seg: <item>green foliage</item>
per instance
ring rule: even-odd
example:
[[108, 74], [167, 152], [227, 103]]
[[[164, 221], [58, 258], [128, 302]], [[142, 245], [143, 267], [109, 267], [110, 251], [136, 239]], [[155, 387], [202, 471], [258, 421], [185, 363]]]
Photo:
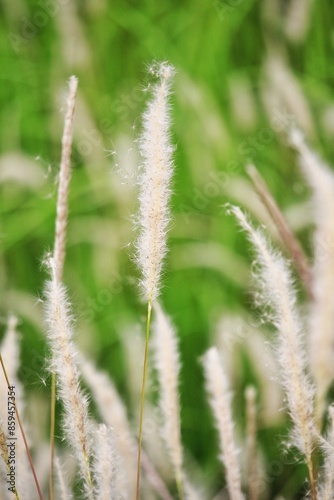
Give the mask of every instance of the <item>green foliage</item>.
[[[73, 2], [50, 0], [44, 8], [38, 0], [5, 1], [0, 4], [0, 288], [1, 295], [0, 314], [4, 318], [11, 309], [20, 317], [23, 341], [22, 374], [28, 393], [44, 390], [46, 399], [50, 390], [39, 381], [46, 377], [45, 344], [39, 301], [46, 277], [42, 264], [45, 253], [53, 247], [56, 194], [55, 187], [61, 148], [63, 93], [68, 76], [75, 73], [79, 79], [79, 96], [76, 116], [67, 254], [63, 280], [69, 288], [77, 321], [77, 341], [115, 381], [127, 403], [132, 404], [122, 334], [138, 322], [144, 332], [145, 306], [140, 302], [137, 284], [138, 274], [131, 257], [134, 237], [129, 220], [137, 205], [132, 171], [141, 161], [130, 150], [141, 129], [140, 117], [147, 97], [143, 90], [150, 82], [146, 68], [153, 60], [169, 60], [177, 69], [173, 100], [173, 140], [176, 145], [175, 162], [176, 166], [172, 207], [174, 219], [170, 233], [170, 251], [167, 259], [162, 300], [179, 332], [182, 363], [181, 401], [184, 444], [211, 480], [214, 490], [223, 486], [221, 468], [217, 460], [216, 436], [204, 392], [202, 369], [198, 359], [213, 341], [216, 322], [221, 315], [234, 311], [253, 311], [248, 293], [249, 277], [234, 280], [226, 270], [231, 263], [205, 262], [205, 252], [213, 244], [227, 248], [236, 260], [235, 269], [251, 262], [246, 246], [233, 221], [225, 215], [222, 205], [235, 197], [232, 189], [250, 156], [262, 173], [282, 208], [305, 201], [308, 195], [293, 157], [282, 134], [272, 130], [272, 119], [281, 109], [266, 109], [264, 101], [266, 61], [274, 54], [282, 54], [309, 106], [312, 142], [330, 163], [334, 163], [333, 129], [326, 125], [333, 99], [334, 67], [332, 63], [334, 27], [331, 2], [324, 0], [313, 3], [309, 29], [300, 43], [290, 41], [284, 30], [285, 8], [292, 2], [239, 0], [144, 2], [109, 0]], [[296, 497], [303, 487], [303, 466], [283, 466], [268, 484], [270, 498], [279, 493], [289, 496], [288, 487]], [[255, 116], [246, 127], [236, 118], [230, 91], [241, 78], [254, 102]], [[286, 433], [286, 427], [267, 426], [264, 422], [260, 432], [260, 442], [265, 464], [277, 459], [278, 435]], [[242, 366], [236, 385], [238, 414], [243, 415], [241, 392], [250, 380], [258, 383], [247, 355], [237, 360]], [[276, 4], [281, 15], [276, 18], [267, 12], [271, 4]], [[301, 230], [302, 240], [308, 248], [309, 227]], [[200, 263], [194, 257], [195, 244], [202, 244]], [[244, 420], [241, 416], [236, 429], [244, 436]], [[27, 161], [36, 175], [36, 182], [29, 177]], [[10, 153], [21, 153], [20, 157], [8, 159]], [[263, 141], [262, 130], [272, 131]], [[131, 174], [124, 179], [124, 170], [129, 168]], [[21, 180], [13, 179], [15, 171]]]

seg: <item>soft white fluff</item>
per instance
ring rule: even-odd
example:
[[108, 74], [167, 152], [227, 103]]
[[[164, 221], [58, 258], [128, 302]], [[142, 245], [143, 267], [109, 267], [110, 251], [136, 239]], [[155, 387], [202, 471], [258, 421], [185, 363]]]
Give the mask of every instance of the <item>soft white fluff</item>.
[[115, 479], [118, 486], [118, 491], [125, 497], [133, 498], [135, 496], [136, 476], [136, 462], [135, 458], [136, 442], [132, 435], [129, 423], [126, 409], [115, 387], [109, 378], [106, 373], [97, 370], [93, 364], [80, 355], [80, 369], [86, 383], [90, 389], [100, 415], [104, 423], [109, 427], [115, 429], [115, 434], [114, 438], [119, 458], [119, 472]]
[[314, 390], [306, 373], [307, 368], [305, 350], [303, 343], [304, 334], [296, 303], [296, 296], [290, 270], [286, 261], [280, 253], [270, 248], [263, 233], [259, 230], [254, 229], [240, 209], [236, 207], [230, 207], [242, 228], [246, 231], [250, 240], [254, 246], [257, 254], [256, 264], [257, 281], [259, 289], [258, 299], [261, 304], [268, 308], [273, 323], [278, 331], [278, 352], [281, 369], [281, 381], [286, 392], [288, 409], [293, 423], [292, 442], [305, 456], [307, 463], [311, 468], [311, 456], [315, 432], [315, 428], [313, 415], [314, 411]]
[[73, 319], [71, 315], [70, 306], [65, 288], [58, 280], [56, 276], [56, 271], [53, 259], [50, 259], [51, 279], [47, 282], [45, 294], [46, 295], [45, 308], [46, 323], [48, 328], [48, 339], [51, 349], [51, 371], [57, 375], [57, 393], [64, 406], [64, 414], [62, 422], [65, 436], [72, 448], [78, 463], [85, 490], [86, 498], [92, 498], [92, 488], [89, 464], [91, 449], [90, 427], [88, 417], [88, 402], [79, 385], [79, 374], [76, 364], [76, 356], [74, 344], [72, 340], [73, 332]]
[[93, 470], [96, 487], [95, 488], [95, 498], [101, 500], [109, 500], [117, 498], [116, 493], [120, 493], [115, 489], [116, 483], [115, 477], [117, 476], [117, 453], [115, 450], [113, 430], [102, 424], [97, 427], [94, 433], [93, 462]]
[[166, 240], [166, 233], [170, 216], [169, 203], [171, 191], [170, 185], [173, 172], [173, 162], [172, 158], [173, 148], [170, 142], [170, 119], [169, 106], [170, 82], [174, 72], [173, 66], [163, 62], [154, 71], [161, 81], [153, 87], [153, 96], [143, 117], [144, 126], [140, 142], [140, 149], [142, 157], [142, 164], [139, 179], [140, 193], [139, 197], [140, 203], [138, 221], [141, 231], [136, 245], [137, 249], [136, 255], [138, 264], [142, 274], [142, 285], [145, 297], [149, 301], [156, 299], [159, 293], [163, 260], [167, 251]]
[[64, 472], [59, 459], [56, 456], [54, 463], [56, 474], [57, 481], [56, 482], [56, 488], [60, 499], [63, 500], [72, 500], [73, 498], [72, 492], [71, 492], [64, 474]]
[[183, 458], [183, 453], [181, 437], [180, 409], [178, 388], [179, 384], [180, 360], [178, 345], [178, 341], [175, 330], [169, 318], [163, 311], [159, 305], [155, 303], [155, 320], [153, 329], [154, 333], [152, 340], [152, 345], [154, 353], [154, 359], [159, 381], [160, 408], [163, 420], [162, 435], [166, 445], [176, 478], [179, 482], [182, 478]]
[[220, 441], [221, 459], [226, 471], [226, 478], [229, 495], [231, 500], [242, 500], [244, 497], [241, 490], [241, 485], [240, 472], [233, 432], [233, 421], [231, 407], [231, 395], [229, 388], [228, 381], [217, 349], [213, 347], [206, 352], [203, 358], [203, 362], [205, 374], [207, 390], [210, 397], [210, 402], [215, 419]]
[[[109, 427], [113, 428], [115, 432], [114, 436], [119, 460], [119, 466], [116, 478], [119, 492], [124, 492], [124, 498], [133, 498], [135, 494], [136, 480], [136, 458], [137, 442], [131, 431], [126, 409], [120, 395], [107, 374], [98, 370], [95, 365], [81, 356], [80, 361], [81, 372], [87, 384], [92, 392], [92, 396], [97, 406], [97, 408], [105, 424]], [[152, 487], [163, 500], [173, 500], [167, 489], [163, 481], [143, 449], [142, 451], [142, 466], [145, 472], [145, 476]]]
[[313, 191], [316, 230], [314, 237], [314, 262], [312, 276], [313, 301], [311, 305], [310, 319], [309, 351], [311, 372], [315, 382], [317, 401], [317, 413], [320, 418], [325, 408], [325, 400], [327, 391], [334, 378], [334, 221], [333, 217], [334, 211], [334, 174], [306, 144], [300, 131], [293, 130], [290, 140], [299, 153], [299, 159], [302, 170]]

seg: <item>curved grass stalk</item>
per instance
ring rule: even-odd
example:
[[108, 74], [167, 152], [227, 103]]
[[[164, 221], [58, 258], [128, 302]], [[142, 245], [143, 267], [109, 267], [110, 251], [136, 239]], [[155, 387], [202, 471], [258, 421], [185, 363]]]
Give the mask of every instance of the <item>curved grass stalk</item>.
[[160, 289], [163, 261], [167, 251], [166, 234], [170, 216], [169, 202], [171, 191], [170, 185], [173, 172], [172, 148], [169, 135], [170, 122], [169, 105], [170, 81], [174, 73], [174, 68], [166, 63], [162, 63], [152, 70], [160, 79], [159, 83], [154, 87], [153, 96], [144, 115], [144, 126], [140, 144], [140, 149], [143, 161], [139, 178], [140, 195], [138, 224], [141, 228], [136, 247], [136, 259], [142, 275], [141, 285], [147, 301], [147, 313], [146, 338], [140, 410], [136, 497], [139, 500], [140, 492], [141, 453], [143, 420], [149, 340], [152, 305], [154, 300], [158, 297]]

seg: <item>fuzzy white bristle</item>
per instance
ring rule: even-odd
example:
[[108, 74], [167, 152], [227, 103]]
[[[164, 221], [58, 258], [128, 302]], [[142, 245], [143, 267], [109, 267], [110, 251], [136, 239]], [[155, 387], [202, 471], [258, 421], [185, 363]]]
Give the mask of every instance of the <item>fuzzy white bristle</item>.
[[95, 490], [95, 498], [101, 500], [109, 500], [117, 497], [116, 483], [117, 469], [117, 454], [115, 450], [115, 442], [114, 433], [112, 429], [103, 424], [100, 424], [94, 433], [93, 460], [93, 472], [96, 485]]
[[246, 231], [250, 241], [254, 245], [257, 257], [255, 269], [259, 291], [258, 297], [261, 304], [270, 311], [271, 319], [278, 332], [278, 356], [281, 367], [281, 381], [286, 392], [288, 409], [293, 423], [292, 438], [292, 444], [298, 448], [304, 455], [308, 466], [312, 468], [311, 456], [315, 437], [314, 408], [314, 389], [309, 380], [307, 373], [307, 360], [304, 343], [304, 334], [301, 321], [296, 303], [296, 295], [290, 269], [286, 261], [281, 254], [270, 247], [264, 235], [260, 230], [254, 229], [242, 211], [237, 207], [231, 207], [231, 211], [237, 219], [241, 227]]
[[65, 436], [74, 451], [85, 490], [86, 498], [92, 499], [92, 484], [89, 465], [89, 459], [91, 451], [91, 433], [88, 415], [88, 401], [80, 387], [79, 380], [79, 374], [76, 364], [76, 354], [74, 344], [72, 340], [73, 334], [73, 320], [65, 287], [57, 280], [57, 271], [53, 259], [50, 259], [50, 264], [52, 276], [51, 280], [47, 282], [46, 289], [45, 313], [48, 330], [47, 334], [51, 350], [51, 371], [57, 375], [57, 393], [64, 406], [64, 415], [62, 423]]
[[170, 119], [169, 106], [170, 82], [175, 69], [167, 63], [162, 63], [155, 72], [161, 80], [154, 87], [153, 96], [143, 117], [144, 125], [142, 135], [140, 139], [140, 149], [142, 157], [142, 164], [139, 179], [140, 192], [139, 197], [140, 204], [139, 209], [138, 224], [141, 229], [136, 246], [136, 258], [142, 274], [142, 287], [146, 299], [154, 301], [159, 293], [163, 261], [167, 251], [166, 240], [166, 232], [170, 217], [169, 203], [171, 191], [171, 180], [173, 172], [173, 162], [172, 158], [173, 148], [170, 141]]
[[309, 326], [310, 330], [309, 339], [309, 351], [311, 372], [315, 382], [316, 390], [317, 414], [320, 421], [325, 408], [326, 395], [330, 385], [334, 379], [334, 250], [333, 246], [334, 238], [334, 223], [333, 219], [334, 207], [334, 174], [330, 169], [307, 145], [302, 134], [299, 130], [295, 129], [291, 133], [291, 142], [298, 152], [301, 168], [313, 191], [313, 198], [316, 229], [314, 237], [314, 261], [312, 273], [312, 286], [313, 300], [311, 304]]

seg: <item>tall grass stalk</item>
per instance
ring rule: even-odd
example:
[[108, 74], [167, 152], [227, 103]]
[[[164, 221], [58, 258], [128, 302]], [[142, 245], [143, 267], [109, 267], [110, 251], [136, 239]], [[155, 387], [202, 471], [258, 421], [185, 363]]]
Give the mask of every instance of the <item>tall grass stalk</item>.
[[71, 446], [79, 466], [79, 471], [83, 484], [86, 499], [93, 499], [93, 487], [90, 469], [91, 449], [91, 428], [88, 416], [88, 401], [80, 387], [79, 373], [76, 363], [76, 350], [72, 339], [73, 335], [73, 320], [70, 310], [70, 306], [65, 288], [57, 279], [56, 268], [52, 258], [49, 261], [51, 277], [46, 286], [45, 316], [48, 329], [47, 336], [51, 349], [51, 371], [55, 373], [57, 378], [58, 394], [64, 406], [64, 412], [62, 425], [65, 437]]
[[163, 261], [167, 251], [166, 236], [167, 228], [170, 218], [169, 202], [171, 190], [170, 185], [173, 172], [173, 163], [172, 156], [173, 148], [170, 142], [170, 121], [169, 106], [170, 82], [175, 69], [167, 63], [162, 63], [151, 69], [159, 79], [153, 90], [153, 96], [143, 117], [143, 130], [140, 142], [140, 151], [143, 159], [139, 179], [140, 192], [139, 197], [139, 214], [137, 223], [141, 229], [136, 246], [136, 258], [142, 274], [141, 285], [147, 304], [146, 334], [140, 409], [137, 467], [136, 498], [138, 500], [140, 495], [141, 450], [142, 444], [143, 420], [149, 343], [152, 306], [159, 294]]
[[314, 386], [310, 383], [307, 371], [307, 358], [303, 341], [302, 322], [296, 304], [296, 295], [290, 270], [287, 263], [281, 254], [270, 247], [265, 237], [260, 230], [254, 229], [241, 210], [237, 207], [232, 207], [231, 211], [236, 217], [240, 225], [246, 232], [256, 251], [257, 257], [257, 282], [259, 290], [259, 298], [261, 302], [271, 313], [271, 319], [278, 332], [278, 357], [282, 370], [282, 383], [287, 399], [288, 408], [293, 424], [291, 435], [292, 444], [303, 454], [308, 468], [312, 498], [316, 500], [317, 496], [312, 455], [316, 435], [314, 415]]
[[[69, 81], [69, 90], [62, 141], [62, 148], [58, 190], [56, 222], [54, 250], [54, 259], [56, 274], [56, 278], [60, 283], [62, 280], [63, 271], [66, 249], [66, 232], [68, 208], [68, 195], [71, 176], [70, 160], [73, 136], [73, 126], [75, 103], [75, 99], [77, 91], [78, 81], [76, 77], [72, 76]], [[51, 397], [50, 420], [50, 467], [49, 490], [49, 499], [53, 500], [54, 496], [53, 492], [54, 488], [53, 481], [55, 438], [56, 389], [56, 376], [54, 372], [51, 375]]]
[[143, 415], [144, 409], [145, 393], [147, 374], [148, 353], [150, 332], [152, 305], [151, 299], [148, 301], [147, 318], [146, 326], [145, 347], [142, 384], [140, 405], [139, 428], [138, 446], [137, 467], [136, 492], [136, 500], [139, 500], [140, 496], [140, 486], [141, 464], [142, 443], [143, 431]]
[[334, 240], [334, 224], [333, 220], [334, 204], [334, 176], [332, 171], [306, 143], [300, 130], [294, 129], [291, 134], [291, 143], [298, 153], [300, 166], [313, 192], [314, 216], [316, 227], [314, 238], [314, 262], [312, 272], [312, 278], [313, 300], [310, 305], [309, 324], [309, 350], [311, 373], [315, 381], [316, 393], [316, 409], [317, 427], [321, 429], [323, 417], [326, 407], [326, 397], [329, 388], [334, 379], [334, 351], [333, 342], [334, 320], [334, 254], [332, 244]]

